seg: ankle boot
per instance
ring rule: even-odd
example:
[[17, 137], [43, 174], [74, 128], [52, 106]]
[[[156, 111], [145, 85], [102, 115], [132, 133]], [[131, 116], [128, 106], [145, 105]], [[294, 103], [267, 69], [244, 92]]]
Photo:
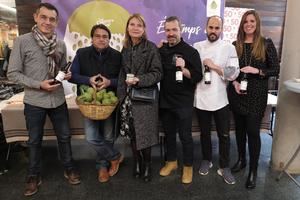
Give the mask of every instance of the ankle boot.
[[143, 178], [144, 181], [147, 182], [151, 181], [152, 177], [152, 174], [151, 163], [145, 163], [144, 167]]
[[152, 175], [151, 170], [152, 172], [151, 167], [151, 147], [149, 147], [147, 148], [142, 150], [143, 160], [144, 161], [143, 166], [143, 179], [146, 183], [147, 182], [151, 181]]
[[246, 167], [246, 159], [239, 158], [239, 159], [234, 165], [231, 169], [231, 171], [235, 173], [240, 171]]
[[246, 183], [246, 188], [249, 189], [254, 189], [256, 186], [257, 170], [252, 170], [250, 169]]
[[[133, 174], [134, 177], [136, 178], [140, 178], [142, 176], [142, 172], [143, 160], [141, 155], [138, 155], [138, 158], [136, 159], [134, 159]], [[139, 151], [138, 151], [138, 154], [142, 153]]]
[[186, 184], [190, 184], [192, 182], [193, 174], [193, 167], [191, 166], [184, 166], [183, 168], [182, 183]]
[[142, 152], [137, 150], [136, 148], [136, 144], [135, 141], [131, 141], [131, 145], [133, 158], [134, 162], [133, 167], [133, 176], [136, 178], [140, 178], [142, 174], [142, 167], [143, 163]]
[[160, 172], [160, 176], [169, 176], [172, 171], [175, 171], [178, 167], [177, 160], [175, 161], [166, 161], [166, 163], [164, 167], [162, 168], [161, 168]]

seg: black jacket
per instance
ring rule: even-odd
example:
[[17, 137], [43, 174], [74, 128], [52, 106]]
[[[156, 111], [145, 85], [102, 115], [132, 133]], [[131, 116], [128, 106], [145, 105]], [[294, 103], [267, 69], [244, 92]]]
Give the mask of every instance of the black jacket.
[[[100, 74], [113, 82], [111, 86], [106, 89], [111, 90], [116, 90], [118, 77], [121, 66], [121, 53], [114, 49], [110, 47], [107, 48], [101, 52], [99, 52], [92, 46], [82, 48], [78, 50], [74, 59], [72, 67], [72, 78], [69, 82], [77, 83], [78, 85], [83, 84], [90, 84], [84, 82], [84, 80], [98, 74]], [[74, 73], [74, 71], [78, 71], [80, 73]]]
[[[181, 38], [181, 41], [176, 45], [172, 47], [169, 47], [168, 44], [163, 45], [159, 50], [161, 55], [164, 76], [160, 84], [160, 108], [185, 108], [193, 106], [194, 94], [195, 88], [197, 83], [202, 80], [202, 66], [200, 58], [198, 51], [185, 42]], [[174, 54], [180, 54], [185, 61], [186, 68], [190, 71], [191, 75], [191, 80], [183, 76], [183, 83], [177, 83], [175, 79], [175, 75], [176, 69], [175, 65], [171, 62]]]

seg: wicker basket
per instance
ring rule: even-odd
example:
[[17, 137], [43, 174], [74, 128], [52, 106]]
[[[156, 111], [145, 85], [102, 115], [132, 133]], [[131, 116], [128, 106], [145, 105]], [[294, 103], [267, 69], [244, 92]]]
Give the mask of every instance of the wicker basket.
[[87, 104], [83, 104], [77, 100], [78, 96], [76, 99], [76, 104], [78, 105], [79, 109], [84, 116], [90, 119], [95, 120], [103, 120], [108, 118], [114, 110], [118, 102], [117, 102], [113, 105], [98, 105], [91, 103]]

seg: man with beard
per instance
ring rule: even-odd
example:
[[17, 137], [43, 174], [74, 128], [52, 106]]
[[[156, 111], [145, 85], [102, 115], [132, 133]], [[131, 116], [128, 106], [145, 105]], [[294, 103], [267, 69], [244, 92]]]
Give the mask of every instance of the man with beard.
[[[160, 176], [167, 176], [178, 167], [177, 163], [176, 134], [178, 132], [182, 143], [183, 153], [183, 168], [182, 183], [188, 184], [192, 182], [193, 170], [193, 141], [191, 133], [194, 93], [197, 82], [201, 81], [202, 77], [201, 68], [201, 61], [200, 59], [199, 52], [181, 39], [181, 30], [182, 30], [180, 21], [177, 17], [173, 16], [167, 18], [164, 25], [165, 33], [168, 41], [159, 49], [160, 51], [162, 62], [164, 75], [160, 85], [160, 113], [166, 137], [167, 159], [165, 166], [160, 171]], [[176, 68], [179, 68], [183, 75], [181, 82], [176, 82]]]
[[212, 161], [211, 127], [211, 121], [213, 116], [216, 124], [216, 127], [219, 140], [219, 154], [220, 154], [218, 174], [223, 177], [224, 181], [228, 184], [235, 184], [235, 179], [232, 175], [229, 166], [230, 138], [229, 134], [230, 128], [230, 114], [226, 88], [227, 84], [226, 80], [233, 80], [239, 75], [239, 65], [236, 51], [234, 46], [220, 39], [220, 36], [222, 32], [223, 24], [222, 19], [218, 16], [212, 16], [208, 18], [206, 28], [207, 40], [195, 43], [194, 46], [200, 54], [204, 66], [209, 68], [211, 75], [210, 84], [204, 81], [198, 83], [195, 92], [194, 106], [196, 108], [201, 134], [201, 145], [203, 157], [198, 174], [207, 175], [211, 167], [213, 166]]

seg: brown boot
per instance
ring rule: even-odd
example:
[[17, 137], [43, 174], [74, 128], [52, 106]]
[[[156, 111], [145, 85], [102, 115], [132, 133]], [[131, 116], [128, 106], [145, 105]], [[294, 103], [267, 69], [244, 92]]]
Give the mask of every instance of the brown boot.
[[68, 181], [68, 182], [72, 185], [80, 184], [81, 180], [80, 179], [80, 175], [78, 171], [72, 168], [72, 169], [65, 170], [64, 172], [64, 176]]
[[109, 176], [113, 176], [118, 172], [120, 163], [122, 163], [122, 162], [124, 158], [122, 154], [121, 154], [119, 158], [115, 160], [110, 161], [111, 165], [111, 166], [108, 173], [109, 173]]
[[191, 166], [184, 166], [183, 168], [182, 183], [187, 184], [191, 183], [192, 182], [193, 174], [193, 167]]
[[108, 170], [105, 168], [100, 168], [98, 171], [98, 180], [100, 183], [104, 183], [109, 181], [109, 177]]
[[29, 176], [26, 181], [25, 189], [24, 194], [25, 196], [29, 196], [33, 195], [38, 192], [38, 188], [41, 184], [42, 182], [40, 177], [38, 176]]
[[161, 167], [160, 174], [162, 176], [166, 176], [170, 175], [170, 173], [178, 168], [177, 160], [175, 161], [166, 161], [166, 163], [164, 167], [162, 169]]

